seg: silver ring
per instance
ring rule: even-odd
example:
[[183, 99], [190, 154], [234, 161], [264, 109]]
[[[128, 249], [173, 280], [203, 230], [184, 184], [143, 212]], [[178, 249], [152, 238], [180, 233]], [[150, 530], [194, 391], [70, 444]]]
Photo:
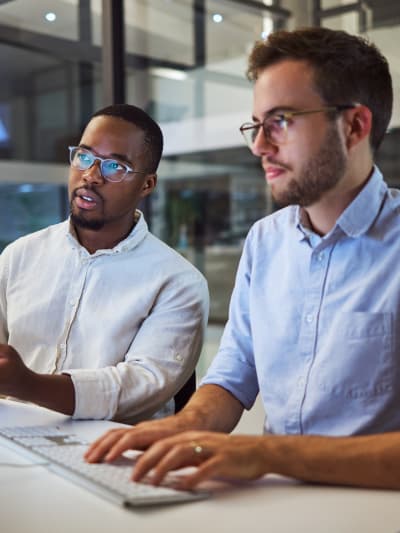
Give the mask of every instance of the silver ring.
[[192, 443], [192, 448], [195, 454], [199, 455], [200, 454], [203, 452], [203, 448], [200, 444], [194, 443]]

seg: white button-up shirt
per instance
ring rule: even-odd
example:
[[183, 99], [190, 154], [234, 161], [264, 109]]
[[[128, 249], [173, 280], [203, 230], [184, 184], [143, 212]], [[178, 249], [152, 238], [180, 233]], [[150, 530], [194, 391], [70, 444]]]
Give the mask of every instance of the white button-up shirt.
[[126, 422], [136, 422], [153, 415], [158, 411], [165, 415], [173, 411], [172, 397], [183, 385], [194, 370], [201, 348], [203, 335], [208, 315], [208, 291], [205, 279], [189, 262], [149, 232], [144, 218], [142, 214], [129, 236], [112, 249], [100, 250], [91, 255], [80, 245], [66, 221], [19, 239], [7, 247], [0, 257], [0, 342], [13, 346], [32, 370], [41, 373], [69, 373], [75, 387], [75, 405], [74, 418], [115, 419]]

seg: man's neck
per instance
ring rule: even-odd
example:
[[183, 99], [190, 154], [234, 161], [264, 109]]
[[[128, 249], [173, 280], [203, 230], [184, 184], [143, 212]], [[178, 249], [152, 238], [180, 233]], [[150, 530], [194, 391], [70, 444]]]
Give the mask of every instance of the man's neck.
[[312, 205], [305, 208], [312, 230], [321, 236], [325, 235], [331, 231], [340, 216], [361, 191], [372, 175], [373, 169], [371, 169], [361, 177], [350, 180], [343, 180], [333, 189], [325, 194], [319, 201]]
[[119, 231], [116, 231], [116, 228], [108, 226], [108, 225], [99, 230], [91, 230], [91, 229], [74, 226], [75, 231], [79, 242], [90, 254], [94, 254], [97, 250], [109, 250], [114, 248], [130, 234], [137, 221], [135, 218], [130, 225], [124, 228], [118, 228]]

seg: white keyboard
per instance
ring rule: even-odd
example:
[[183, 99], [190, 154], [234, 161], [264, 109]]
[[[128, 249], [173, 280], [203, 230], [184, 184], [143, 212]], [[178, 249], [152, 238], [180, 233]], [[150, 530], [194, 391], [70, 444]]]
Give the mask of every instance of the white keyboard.
[[117, 504], [128, 507], [134, 507], [182, 502], [201, 499], [208, 497], [209, 493], [201, 491], [182, 491], [169, 486], [173, 481], [172, 475], [167, 481], [167, 485], [155, 486], [149, 484], [132, 482], [130, 478], [132, 473], [133, 459], [122, 457], [111, 464], [105, 463], [91, 464], [84, 462], [83, 455], [89, 445], [76, 436], [58, 427], [30, 427], [0, 428], [0, 438], [2, 442], [36, 462], [46, 461], [46, 467], [58, 474]]

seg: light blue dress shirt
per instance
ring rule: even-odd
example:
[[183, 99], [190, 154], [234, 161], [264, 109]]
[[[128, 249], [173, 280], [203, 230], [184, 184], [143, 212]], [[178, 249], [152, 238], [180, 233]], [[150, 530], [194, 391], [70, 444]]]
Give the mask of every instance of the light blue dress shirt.
[[362, 434], [400, 429], [400, 192], [387, 187], [376, 167], [368, 183], [342, 214], [333, 229], [323, 237], [316, 235], [301, 222], [302, 210], [296, 206], [287, 207], [255, 223], [246, 240], [231, 301], [229, 319], [223, 335], [220, 348], [202, 384], [217, 384], [231, 392], [248, 410], [260, 391], [266, 414], [265, 431], [278, 434], [308, 434], [339, 435]]

